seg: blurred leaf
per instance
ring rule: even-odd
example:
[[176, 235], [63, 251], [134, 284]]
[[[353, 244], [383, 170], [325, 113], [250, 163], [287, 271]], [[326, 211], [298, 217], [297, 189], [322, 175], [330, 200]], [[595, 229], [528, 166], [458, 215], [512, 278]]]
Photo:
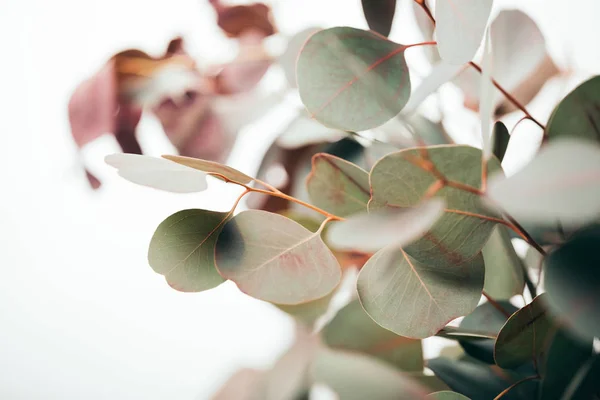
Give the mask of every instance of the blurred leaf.
[[[233, 168], [223, 164], [211, 161], [188, 157], [168, 155], [164, 155], [161, 157], [185, 166], [199, 170], [208, 173], [217, 173], [224, 176], [229, 179], [245, 184], [249, 183], [254, 179]], [[215, 176], [216, 178], [221, 179], [219, 176]]]
[[317, 355], [311, 368], [311, 374], [315, 382], [326, 384], [334, 390], [339, 396], [340, 400], [362, 400], [367, 399], [388, 400], [414, 400], [423, 399], [427, 393], [425, 389], [406, 375], [402, 374], [396, 369], [380, 361], [360, 354], [337, 351], [326, 349], [322, 349]]
[[360, 131], [379, 126], [400, 112], [410, 98], [410, 78], [404, 56], [405, 46], [389, 41], [374, 33], [347, 27], [338, 27], [321, 31], [310, 37], [299, 56], [297, 65], [298, 83], [301, 98], [311, 115], [326, 126], [343, 130]]
[[164, 159], [134, 154], [128, 154], [118, 153], [109, 155], [105, 157], [105, 162], [109, 165], [117, 169], [120, 176], [129, 181], [136, 184], [170, 192], [183, 193], [200, 192], [206, 190], [207, 186], [206, 178], [206, 174], [197, 170]]
[[500, 331], [495, 345], [494, 356], [497, 365], [503, 368], [513, 368], [532, 360], [533, 356], [538, 360], [548, 350], [545, 346], [547, 338], [555, 331], [554, 323], [547, 309], [547, 296], [545, 293], [534, 298], [532, 302], [513, 314], [504, 325]]
[[284, 130], [282, 134], [277, 139], [277, 144], [285, 149], [293, 149], [313, 144], [320, 144], [326, 142], [332, 142], [337, 141], [345, 137], [345, 133], [341, 131], [329, 128], [310, 118], [304, 110], [295, 118], [291, 122]]
[[289, 305], [275, 304], [275, 306], [307, 326], [312, 326], [318, 318], [325, 314], [329, 307], [331, 301], [336, 292], [335, 290], [327, 295], [319, 299], [295, 305]]
[[211, 399], [212, 400], [229, 400], [233, 399], [240, 400], [263, 400], [262, 394], [265, 377], [265, 371], [256, 370], [256, 369], [245, 368], [239, 370], [227, 380], [227, 381]]
[[[418, 204], [430, 188], [439, 181], [432, 173], [426, 170], [432, 164], [448, 179], [478, 188], [481, 180], [481, 150], [461, 145], [427, 147], [429, 162], [421, 157], [420, 149], [409, 149], [390, 154], [375, 164], [370, 175], [370, 180], [372, 197], [369, 206], [369, 211], [375, 211], [383, 208], [412, 207]], [[407, 254], [423, 263], [439, 265], [449, 262], [454, 265], [461, 264], [479, 253], [487, 241], [492, 229], [496, 223], [488, 218], [497, 218], [496, 214], [483, 206], [478, 195], [459, 189], [446, 186], [437, 192], [435, 196], [444, 199], [447, 207], [443, 215], [423, 237], [405, 248]], [[492, 158], [488, 163], [488, 170], [493, 171], [500, 170], [498, 159]]]
[[470, 399], [458, 393], [449, 391], [442, 391], [440, 392], [432, 393], [426, 397], [427, 399], [438, 400], [470, 400]]
[[166, 219], [158, 226], [150, 242], [148, 253], [148, 261], [154, 271], [165, 276], [168, 284], [176, 290], [187, 292], [196, 292], [210, 289], [216, 287], [224, 281], [215, 268], [215, 244], [223, 226], [230, 217], [230, 213], [226, 213], [197, 209], [189, 209], [177, 212]]
[[[492, 48], [492, 77], [509, 92], [522, 104], [526, 105], [533, 99], [548, 79], [556, 75], [559, 71], [553, 61], [547, 54], [545, 39], [534, 21], [526, 14], [519, 10], [502, 10], [490, 25], [490, 32]], [[469, 68], [459, 75], [455, 82], [463, 91], [465, 95], [465, 106], [475, 111], [479, 110], [480, 87], [482, 80], [481, 75], [473, 69]], [[493, 96], [493, 103], [496, 117], [516, 110], [515, 105], [511, 103], [498, 91], [494, 89]]]
[[578, 368], [586, 363], [586, 361], [592, 357], [592, 338], [584, 342], [578, 338], [572, 337], [570, 333], [562, 329], [558, 329], [549, 348], [541, 386], [541, 400], [561, 400], [564, 392], [571, 381], [576, 374]]
[[460, 264], [450, 266], [443, 261], [423, 263], [411, 257], [401, 249], [387, 247], [376, 253], [360, 271], [357, 285], [360, 301], [367, 313], [380, 325], [400, 335], [413, 338], [425, 338], [433, 335], [445, 326], [451, 320], [470, 313], [476, 306], [481, 296], [484, 278], [483, 256], [479, 255]]
[[582, 399], [598, 398], [600, 394], [600, 379], [597, 378], [600, 376], [600, 355], [596, 354], [578, 369], [575, 376], [565, 391], [561, 400]]
[[362, 8], [367, 22], [370, 29], [384, 36], [388, 36], [391, 31], [393, 21], [396, 7], [396, 0], [362, 0]]
[[278, 304], [294, 305], [319, 299], [331, 293], [339, 283], [341, 276], [341, 269], [335, 257], [320, 238], [320, 232], [312, 233], [297, 223], [280, 215], [258, 210], [250, 210], [239, 213], [224, 226], [216, 245], [216, 266], [222, 276], [235, 282], [244, 293], [256, 298]]
[[516, 295], [522, 294], [524, 287], [524, 272], [522, 262], [516, 253], [509, 236], [507, 227], [498, 225], [494, 229], [488, 241], [482, 251], [485, 262], [485, 268], [486, 274], [485, 279], [484, 290], [493, 298], [499, 300], [507, 300]]
[[370, 196], [369, 181], [369, 174], [359, 167], [343, 159], [324, 153], [319, 153], [312, 157], [312, 170], [306, 181], [307, 189], [313, 204], [335, 215], [343, 217], [366, 210]]
[[407, 376], [419, 383], [423, 386], [430, 392], [445, 390], [449, 390], [449, 388], [441, 379], [434, 375], [426, 375], [423, 373], [412, 373]]
[[250, 30], [259, 32], [266, 37], [275, 34], [275, 29], [272, 19], [270, 9], [266, 4], [258, 3], [243, 5], [237, 5], [231, 6], [222, 4], [220, 0], [210, 0], [209, 2], [213, 7], [217, 14], [217, 25], [230, 37], [239, 38], [239, 36]]
[[[418, 27], [422, 35], [423, 41], [434, 41], [434, 30], [435, 26], [431, 20], [421, 7], [418, 1], [411, 1], [412, 10]], [[424, 51], [426, 57], [431, 64], [437, 64], [440, 60], [440, 56], [436, 46], [424, 46], [420, 48]], [[426, 4], [431, 2], [423, 1]]]
[[600, 184], [600, 146], [591, 143], [562, 139], [544, 146], [536, 157], [524, 168], [509, 178], [493, 177], [489, 183], [488, 197], [518, 220], [533, 223], [559, 219], [567, 226], [587, 222], [600, 217]]
[[329, 346], [335, 349], [354, 351], [371, 355], [402, 370], [421, 372], [423, 368], [423, 358], [421, 341], [399, 336], [388, 330], [383, 328], [373, 321], [364, 310], [358, 300], [354, 300], [339, 311], [333, 319], [322, 329], [323, 340]]
[[598, 250], [600, 243], [600, 227], [595, 226], [581, 232], [568, 242], [547, 256], [545, 262], [545, 286], [550, 307], [569, 323], [570, 327], [584, 338], [591, 336], [600, 337], [600, 317], [598, 313], [600, 306], [600, 256]]
[[494, 155], [501, 161], [502, 161], [506, 152], [510, 139], [510, 135], [508, 130], [505, 124], [498, 120], [494, 125], [494, 132], [493, 136], [494, 142], [493, 147]]
[[600, 76], [596, 76], [581, 84], [562, 100], [553, 112], [550, 118], [545, 132], [551, 140], [564, 136], [600, 141]]
[[484, 37], [483, 59], [481, 67], [482, 71], [481, 75], [482, 83], [480, 91], [480, 104], [479, 111], [481, 123], [482, 146], [483, 156], [484, 160], [488, 160], [493, 153], [491, 137], [492, 132], [490, 128], [492, 114], [493, 98], [492, 70], [492, 50], [489, 31], [487, 31]]
[[439, 52], [442, 59], [451, 64], [464, 64], [471, 61], [477, 50], [484, 35], [485, 28], [491, 11], [493, 0], [438, 0], [435, 5], [436, 31]]
[[311, 35], [323, 29], [319, 27], [309, 27], [293, 35], [288, 41], [286, 49], [279, 57], [278, 61], [284, 72], [289, 86], [293, 88], [297, 88], [296, 66], [297, 60], [301, 50], [304, 45]]
[[342, 250], [355, 250], [370, 253], [375, 252], [387, 246], [402, 247], [423, 236], [439, 218], [444, 213], [444, 199], [436, 198], [425, 201], [417, 206], [398, 209], [383, 209], [369, 213], [365, 212], [354, 215], [343, 221], [333, 223], [326, 233], [327, 241], [332, 247]]
[[[479, 330], [484, 329], [497, 335], [507, 320], [507, 317], [490, 303], [486, 302], [479, 306], [462, 320], [460, 324], [461, 329]], [[467, 354], [476, 359], [484, 362], [488, 364], [494, 364], [494, 350], [495, 340], [489, 339], [475, 341], [459, 340], [460, 344]], [[519, 309], [507, 301], [498, 302], [506, 312], [511, 315]]]
[[[453, 360], [441, 357], [427, 361], [427, 366], [453, 390], [473, 400], [488, 400], [493, 399], [512, 384], [525, 377], [510, 371], [503, 370], [495, 366], [490, 366], [472, 361], [468, 359], [462, 360]], [[522, 383], [502, 397], [503, 400], [512, 400], [537, 399], [537, 392], [538, 382], [534, 380]]]
[[[407, 114], [415, 111], [428, 96], [437, 91], [440, 86], [454, 78], [464, 67], [463, 65], [454, 65], [441, 61], [433, 66], [430, 72], [419, 84], [411, 94], [408, 102], [402, 111], [402, 114]], [[441, 144], [439, 143], [427, 143], [430, 144]]]

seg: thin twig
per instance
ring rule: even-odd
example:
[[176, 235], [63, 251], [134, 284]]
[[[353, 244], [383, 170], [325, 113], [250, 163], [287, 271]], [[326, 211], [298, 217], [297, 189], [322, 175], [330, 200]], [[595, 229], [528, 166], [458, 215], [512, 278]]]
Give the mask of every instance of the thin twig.
[[499, 395], [494, 398], [494, 400], [498, 400], [500, 399], [504, 396], [511, 390], [522, 383], [532, 380], [537, 379], [541, 378], [540, 377], [539, 375], [534, 375], [536, 376], [530, 376], [522, 379], [514, 383], [506, 389], [499, 394]]
[[507, 319], [511, 316], [509, 312], [508, 312], [494, 299], [484, 290], [483, 289], [482, 293], [485, 298], [486, 296], [486, 298], [491, 305], [504, 315], [505, 315]]

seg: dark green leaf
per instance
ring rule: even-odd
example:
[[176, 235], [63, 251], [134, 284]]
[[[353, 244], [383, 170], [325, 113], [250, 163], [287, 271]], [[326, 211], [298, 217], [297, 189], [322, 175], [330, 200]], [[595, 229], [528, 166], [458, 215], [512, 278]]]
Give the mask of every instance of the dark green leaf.
[[242, 212], [229, 221], [223, 228], [216, 245], [216, 266], [222, 276], [235, 282], [242, 291], [253, 297], [278, 304], [294, 305], [322, 298], [334, 290], [341, 278], [341, 269], [335, 257], [320, 238], [320, 232], [311, 232], [296, 222], [277, 214], [256, 210]]
[[[188, 167], [208, 173], [216, 173], [222, 175], [228, 179], [245, 184], [249, 183], [254, 179], [247, 175], [231, 167], [217, 162], [188, 157], [171, 155], [163, 155], [162, 157], [169, 160]], [[216, 178], [223, 179], [218, 177]]]
[[492, 177], [489, 182], [488, 197], [518, 220], [533, 223], [546, 223], [559, 219], [565, 226], [570, 226], [596, 220], [600, 217], [600, 183], [600, 146], [595, 143], [569, 139], [561, 139], [546, 145], [532, 161], [517, 173], [507, 178], [500, 176]]
[[399, 336], [375, 323], [366, 313], [358, 300], [354, 300], [339, 311], [335, 317], [326, 325], [322, 332], [324, 341], [329, 347], [345, 350], [356, 351], [368, 354], [387, 362], [402, 370], [419, 372], [423, 370], [423, 358], [421, 341]]
[[483, 257], [479, 255], [458, 265], [449, 265], [442, 261], [425, 263], [416, 260], [401, 249], [388, 247], [379, 251], [364, 265], [359, 274], [357, 286], [360, 300], [367, 313], [381, 326], [403, 336], [415, 338], [423, 338], [432, 336], [454, 318], [468, 314], [476, 307], [481, 295], [484, 279]]
[[224, 281], [215, 268], [214, 256], [217, 239], [222, 228], [229, 218], [231, 214], [197, 209], [189, 209], [175, 213], [163, 221], [156, 230], [151, 240], [148, 253], [149, 265], [158, 273], [164, 275], [169, 285], [177, 290], [187, 292], [196, 292], [214, 288]]
[[546, 346], [549, 335], [553, 335], [555, 331], [555, 327], [547, 308], [547, 297], [545, 293], [538, 296], [530, 303], [512, 315], [504, 325], [500, 331], [495, 346], [494, 356], [497, 365], [503, 368], [513, 368], [532, 360], [535, 356], [538, 360], [547, 350]]
[[[447, 207], [443, 215], [423, 238], [406, 247], [405, 251], [414, 258], [427, 263], [441, 263], [460, 264], [478, 254], [488, 239], [498, 215], [484, 207], [478, 195], [464, 190], [446, 186], [437, 192], [436, 196], [444, 199]], [[425, 161], [421, 158], [419, 149], [409, 149], [393, 153], [381, 159], [372, 169], [370, 176], [372, 198], [369, 204], [369, 211], [385, 208], [412, 207], [419, 204], [431, 186], [438, 181], [431, 172], [425, 170]], [[476, 188], [480, 188], [482, 151], [462, 144], [427, 147], [428, 158], [446, 178]], [[488, 163], [488, 170], [493, 171], [500, 170], [500, 163], [493, 156]]]
[[437, 400], [470, 400], [469, 398], [462, 395], [458, 393], [450, 391], [443, 391], [439, 392], [433, 393], [427, 396], [426, 399]]
[[391, 30], [391, 29], [396, 7], [396, 0], [362, 0], [362, 6], [364, 14], [370, 29], [384, 36], [388, 36]]
[[516, 253], [509, 236], [507, 227], [498, 225], [494, 229], [487, 243], [483, 248], [482, 252], [485, 262], [485, 272], [486, 270], [484, 289], [492, 298], [499, 300], [506, 300], [512, 297], [523, 293], [524, 283], [524, 272], [522, 262]]
[[497, 121], [494, 126], [493, 136], [494, 140], [493, 149], [495, 156], [501, 161], [502, 161], [506, 152], [510, 139], [510, 135], [508, 130], [505, 124], [501, 121]]
[[399, 113], [408, 101], [411, 91], [410, 78], [404, 56], [405, 46], [390, 41], [372, 32], [346, 27], [337, 27], [318, 32], [309, 39], [300, 54], [297, 65], [298, 83], [301, 98], [311, 115], [326, 126], [349, 131], [360, 131], [376, 127], [384, 123]]
[[568, 322], [570, 326], [584, 338], [591, 336], [600, 337], [600, 251], [600, 226], [595, 226], [579, 233], [571, 240], [555, 251], [549, 254], [545, 261], [545, 283], [550, 307]]
[[359, 167], [343, 159], [324, 153], [317, 153], [312, 160], [312, 170], [306, 182], [308, 192], [313, 204], [335, 215], [343, 217], [366, 210], [370, 196], [369, 177], [368, 173]]
[[[500, 330], [507, 320], [506, 315], [501, 312], [490, 303], [486, 302], [478, 307], [470, 314], [463, 319], [460, 324], [461, 329], [479, 330], [484, 329], [497, 335]], [[460, 340], [460, 344], [467, 354], [474, 358], [489, 364], [494, 364], [494, 348], [495, 340], [489, 339], [473, 341]], [[511, 315], [519, 309], [507, 301], [501, 301], [500, 304], [507, 314]]]
[[585, 364], [587, 360], [591, 358], [592, 354], [592, 338], [586, 341], [582, 341], [563, 329], [559, 329], [554, 336], [548, 351], [541, 387], [541, 400], [560, 400], [568, 385], [576, 374], [579, 367]]
[[[453, 360], [441, 357], [427, 361], [427, 366], [453, 390], [468, 397], [473, 400], [489, 400], [493, 399], [512, 384], [525, 377], [510, 371], [506, 371], [494, 366], [487, 365], [476, 362], [469, 359], [459, 360]], [[529, 400], [537, 398], [537, 394], [538, 382], [534, 380], [522, 383], [502, 397], [502, 400]]]
[[416, 400], [423, 399], [428, 391], [416, 382], [396, 369], [385, 363], [361, 354], [323, 349], [317, 355], [311, 369], [313, 381], [326, 384], [338, 394], [340, 400], [363, 400], [367, 399], [388, 400]]
[[563, 99], [555, 109], [552, 114], [546, 128], [546, 133], [551, 140], [565, 136], [600, 141], [600, 76], [595, 76], [579, 86]]

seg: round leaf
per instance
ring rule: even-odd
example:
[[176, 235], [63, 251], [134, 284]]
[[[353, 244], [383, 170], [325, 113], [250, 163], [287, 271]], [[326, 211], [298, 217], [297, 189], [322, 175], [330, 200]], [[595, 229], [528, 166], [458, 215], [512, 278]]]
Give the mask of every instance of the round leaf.
[[598, 311], [600, 307], [600, 256], [598, 252], [600, 244], [600, 227], [596, 226], [580, 233], [571, 240], [555, 251], [549, 254], [545, 261], [545, 283], [550, 307], [562, 317], [568, 321], [570, 326], [583, 337], [593, 336], [600, 337], [600, 317]]
[[490, 179], [488, 195], [491, 199], [519, 221], [537, 223], [545, 223], [559, 219], [564, 225], [580, 224], [600, 217], [600, 148], [597, 144], [570, 140], [558, 140], [542, 148], [540, 152], [528, 165], [511, 177], [507, 178], [497, 176]]
[[438, 43], [438, 48], [441, 58], [447, 62], [454, 64], [463, 64], [471, 61], [481, 43], [490, 13], [492, 8], [493, 0], [438, 0], [435, 5], [436, 29], [436, 35]]
[[370, 253], [375, 252], [387, 246], [402, 247], [421, 237], [439, 218], [442, 214], [444, 209], [444, 199], [436, 198], [424, 202], [414, 208], [392, 209], [384, 209], [368, 213], [357, 214], [344, 221], [335, 223], [327, 230], [327, 241], [332, 247], [342, 250], [355, 250]]
[[402, 370], [419, 372], [423, 370], [423, 358], [421, 341], [399, 336], [375, 323], [364, 310], [358, 300], [354, 300], [339, 311], [336, 315], [325, 327], [322, 332], [324, 342], [330, 347], [345, 350], [355, 351], [371, 355]]
[[[246, 184], [251, 182], [253, 179], [245, 174], [229, 166], [216, 162], [189, 157], [169, 155], [164, 155], [161, 157], [185, 166], [199, 170], [208, 173], [217, 173], [224, 176], [229, 179], [238, 182]], [[218, 177], [216, 178], [223, 179]]]
[[416, 260], [400, 249], [389, 247], [378, 251], [360, 271], [357, 286], [360, 301], [367, 313], [381, 326], [403, 336], [414, 338], [423, 338], [432, 336], [453, 319], [470, 313], [477, 305], [483, 288], [484, 276], [483, 256], [479, 255], [459, 265], [449, 265], [442, 262], [426, 264]]
[[[446, 207], [442, 216], [422, 238], [407, 246], [404, 250], [412, 257], [422, 262], [460, 264], [478, 254], [487, 241], [498, 215], [484, 207], [478, 195], [459, 189], [446, 186], [437, 192], [435, 196], [444, 199]], [[372, 196], [369, 206], [369, 212], [385, 208], [413, 207], [420, 203], [432, 185], [438, 182], [435, 176], [424, 168], [419, 149], [408, 149], [387, 155], [373, 166], [370, 176]], [[438, 171], [448, 179], [476, 188], [480, 187], [482, 151], [472, 147], [460, 145], [427, 146], [428, 157]], [[500, 170], [500, 163], [493, 156], [488, 163], [488, 171]]]
[[277, 214], [256, 210], [242, 211], [225, 225], [216, 245], [216, 266], [222, 276], [235, 282], [244, 293], [256, 298], [278, 304], [294, 305], [318, 299], [327, 295], [333, 291], [341, 279], [341, 269], [335, 257], [320, 238], [320, 232], [311, 232], [296, 222]]
[[600, 76], [596, 76], [581, 84], [561, 101], [552, 114], [546, 128], [546, 133], [551, 140], [560, 137], [577, 137], [596, 141], [600, 141]]
[[553, 333], [553, 322], [548, 313], [546, 305], [546, 293], [538, 296], [530, 303], [512, 315], [507, 321], [499, 333], [495, 346], [494, 356], [497, 365], [503, 368], [513, 368], [532, 360], [532, 357], [540, 357], [545, 351], [545, 344], [549, 334]]
[[365, 211], [370, 197], [369, 178], [368, 173], [359, 167], [343, 159], [324, 153], [317, 153], [312, 160], [312, 170], [306, 181], [308, 193], [314, 205], [338, 216], [344, 217], [358, 212]]
[[134, 154], [127, 154], [117, 153], [105, 157], [105, 162], [118, 170], [118, 174], [131, 182], [136, 184], [170, 192], [183, 193], [197, 192], [204, 191], [207, 187], [206, 174], [204, 173], [164, 159]]
[[390, 41], [372, 32], [346, 27], [337, 27], [318, 32], [309, 39], [300, 54], [297, 65], [298, 83], [301, 98], [311, 115], [326, 126], [343, 130], [360, 131], [379, 126], [399, 113], [408, 101], [411, 92], [409, 75], [404, 56], [405, 46]]
[[215, 246], [219, 233], [231, 214], [197, 209], [188, 209], [175, 213], [163, 221], [156, 230], [151, 240], [148, 253], [148, 260], [151, 267], [158, 273], [164, 275], [169, 285], [175, 289], [186, 292], [196, 292], [214, 288], [224, 281], [215, 268], [214, 256]]

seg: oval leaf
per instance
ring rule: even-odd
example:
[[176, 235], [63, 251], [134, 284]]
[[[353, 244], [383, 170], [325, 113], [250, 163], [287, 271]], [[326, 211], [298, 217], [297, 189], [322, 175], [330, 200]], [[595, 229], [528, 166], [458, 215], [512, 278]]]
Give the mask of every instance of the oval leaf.
[[333, 224], [327, 231], [327, 241], [332, 247], [342, 250], [353, 250], [372, 253], [388, 246], [402, 247], [409, 244], [427, 232], [443, 213], [445, 205], [443, 199], [433, 198], [415, 207], [399, 209], [384, 209], [368, 213], [357, 214], [344, 221]]
[[356, 165], [337, 157], [324, 153], [319, 153], [312, 157], [312, 170], [306, 181], [308, 193], [314, 205], [338, 216], [343, 217], [366, 210], [370, 196], [369, 179], [368, 173]]
[[571, 240], [555, 251], [549, 254], [545, 261], [545, 286], [550, 307], [569, 323], [572, 328], [584, 338], [591, 336], [600, 337], [600, 317], [598, 313], [600, 306], [600, 255], [598, 251], [600, 244], [600, 227], [596, 226], [580, 233]]
[[331, 293], [341, 280], [341, 269], [335, 257], [320, 238], [320, 232], [311, 232], [296, 222], [280, 215], [258, 210], [242, 211], [225, 225], [216, 245], [216, 266], [222, 276], [235, 282], [242, 291], [253, 297], [278, 304], [294, 305], [318, 299]]
[[494, 143], [493, 148], [494, 155], [501, 161], [502, 161], [506, 152], [511, 137], [509, 132], [505, 124], [498, 120], [494, 125], [493, 134], [493, 139]]
[[544, 223], [550, 220], [560, 219], [566, 225], [578, 224], [598, 218], [600, 213], [600, 146], [590, 143], [563, 139], [543, 147], [539, 154], [524, 168], [509, 178], [498, 177], [490, 178], [488, 196], [520, 222]]
[[483, 248], [482, 251], [485, 262], [485, 268], [486, 272], [484, 290], [492, 297], [498, 300], [507, 300], [516, 295], [522, 294], [525, 282], [524, 277], [524, 270], [522, 262], [516, 253], [506, 227], [497, 225], [493, 230], [489, 240]]
[[481, 43], [490, 13], [492, 8], [493, 0], [438, 0], [435, 5], [436, 29], [436, 35], [438, 42], [438, 48], [441, 58], [447, 62], [454, 64], [463, 64], [471, 61]]
[[458, 393], [449, 391], [443, 391], [439, 392], [433, 393], [427, 396], [426, 399], [435, 400], [470, 400], [469, 398]]
[[105, 162], [118, 170], [119, 175], [129, 181], [136, 184], [170, 192], [182, 193], [199, 192], [203, 191], [207, 188], [206, 175], [201, 172], [164, 159], [134, 154], [125, 154], [117, 153], [105, 157]]
[[391, 30], [396, 7], [396, 0], [362, 0], [362, 8], [367, 22], [370, 29], [384, 36], [388, 36]]
[[187, 292], [196, 292], [214, 288], [224, 281], [215, 268], [214, 254], [216, 241], [223, 226], [231, 214], [197, 209], [191, 209], [178, 212], [165, 219], [157, 228], [151, 240], [148, 253], [148, 260], [151, 267], [158, 273], [164, 275], [169, 285], [177, 290]]
[[[163, 155], [162, 157], [166, 159], [188, 167], [208, 173], [216, 173], [222, 175], [228, 179], [245, 184], [249, 183], [254, 179], [247, 175], [231, 167], [217, 162], [199, 159], [197, 158], [171, 155]], [[222, 178], [215, 176], [220, 179]]]
[[[403, 249], [412, 257], [426, 263], [442, 263], [460, 264], [479, 253], [489, 237], [498, 215], [490, 211], [482, 204], [478, 195], [464, 190], [446, 186], [436, 192], [436, 197], [442, 198], [446, 203], [444, 214], [422, 238]], [[421, 156], [420, 149], [408, 149], [388, 155], [375, 164], [370, 175], [372, 197], [369, 206], [369, 212], [385, 208], [412, 207], [420, 203], [433, 185], [439, 183], [437, 178], [426, 169], [427, 165]], [[476, 188], [480, 187], [481, 177], [481, 150], [461, 145], [447, 145], [427, 147], [428, 158], [438, 171], [448, 179]], [[488, 161], [488, 171], [501, 170], [497, 158], [493, 157]]]
[[360, 271], [357, 285], [360, 301], [367, 313], [380, 325], [400, 335], [413, 338], [425, 338], [433, 335], [453, 319], [470, 313], [477, 305], [483, 288], [484, 276], [483, 256], [479, 255], [460, 265], [449, 265], [445, 263], [422, 263], [409, 256], [402, 249], [385, 248], [375, 254]]
[[497, 365], [503, 368], [513, 368], [532, 360], [533, 357], [539, 358], [546, 350], [545, 345], [548, 335], [554, 333], [553, 322], [547, 310], [546, 301], [546, 293], [538, 296], [530, 303], [512, 315], [507, 321], [500, 331], [495, 345], [494, 356]]
[[409, 75], [404, 56], [405, 46], [387, 40], [375, 33], [347, 27], [338, 27], [321, 31], [313, 35], [305, 45], [299, 56], [297, 65], [298, 83], [301, 99], [313, 118], [332, 128], [351, 131], [362, 131], [381, 125], [399, 113], [408, 101], [411, 92]]
[[600, 141], [600, 76], [595, 76], [579, 86], [563, 99], [552, 113], [545, 132], [551, 140], [563, 136], [580, 138]]
[[324, 342], [330, 347], [345, 350], [361, 352], [375, 357], [405, 371], [422, 372], [424, 367], [421, 341], [403, 337], [383, 328], [373, 321], [364, 310], [358, 300], [354, 300], [339, 311], [336, 315], [325, 327], [322, 332]]

